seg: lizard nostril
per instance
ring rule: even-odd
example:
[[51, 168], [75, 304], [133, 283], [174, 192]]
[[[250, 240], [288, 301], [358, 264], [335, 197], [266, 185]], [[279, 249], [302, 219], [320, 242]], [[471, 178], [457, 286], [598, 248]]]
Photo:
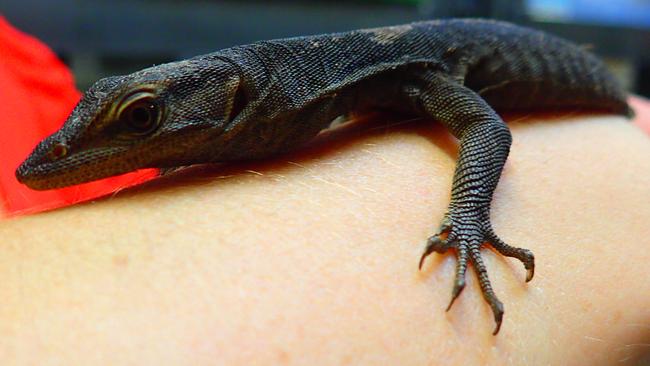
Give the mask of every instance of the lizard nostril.
[[50, 150], [49, 155], [52, 160], [57, 160], [62, 158], [66, 156], [68, 152], [68, 147], [66, 144], [62, 143], [55, 143]]

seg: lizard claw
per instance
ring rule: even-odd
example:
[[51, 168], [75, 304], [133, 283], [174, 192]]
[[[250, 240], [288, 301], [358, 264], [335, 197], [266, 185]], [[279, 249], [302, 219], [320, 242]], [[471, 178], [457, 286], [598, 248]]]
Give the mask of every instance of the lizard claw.
[[486, 238], [492, 246], [495, 249], [504, 256], [513, 257], [520, 260], [524, 265], [524, 266], [527, 271], [526, 278], [526, 282], [531, 281], [534, 275], [535, 264], [534, 261], [534, 254], [530, 250], [521, 248], [513, 247], [505, 243], [495, 234], [491, 228], [487, 229]]
[[434, 235], [428, 239], [426, 247], [420, 259], [419, 264], [419, 270], [421, 270], [423, 263], [427, 256], [434, 252], [443, 253], [449, 248], [449, 241], [447, 240], [440, 239], [438, 235]]
[[499, 333], [502, 323], [503, 316], [504, 312], [502, 303], [497, 299], [495, 299], [496, 301], [496, 310], [494, 306], [492, 309], [494, 314], [495, 324], [496, 322], [495, 328], [492, 334], [496, 335]]
[[458, 297], [465, 287], [465, 279], [464, 279], [466, 268], [467, 256], [459, 256], [457, 264], [456, 275], [454, 285], [452, 292], [452, 296], [447, 308], [446, 307], [446, 311], [449, 311], [457, 297]]
[[534, 275], [534, 266], [533, 268], [527, 269], [527, 271], [526, 282], [527, 282], [531, 281]]
[[432, 236], [427, 240], [427, 244], [423, 253], [420, 259], [418, 267], [420, 271], [424, 262], [424, 261], [430, 254], [434, 252], [440, 253], [444, 253], [452, 246], [451, 242], [455, 240], [455, 236], [447, 235], [446, 239], [441, 239], [440, 237], [448, 232], [451, 228], [451, 223], [446, 214], [438, 232]]
[[[433, 252], [444, 253], [450, 248], [455, 248], [457, 260], [454, 283], [451, 299], [446, 311], [450, 310], [453, 304], [465, 287], [465, 275], [468, 261], [472, 262], [478, 276], [483, 296], [493, 312], [496, 325], [492, 334], [496, 335], [500, 330], [502, 323], [504, 311], [503, 305], [494, 292], [488, 277], [487, 271], [480, 252], [480, 248], [484, 242], [490, 243], [498, 252], [504, 255], [516, 258], [522, 261], [527, 271], [526, 282], [530, 281], [534, 274], [534, 255], [530, 250], [509, 246], [497, 237], [492, 230], [486, 215], [475, 217], [470, 217], [468, 221], [454, 226], [451, 220], [445, 217], [439, 233], [429, 238], [424, 251], [420, 259], [419, 268], [421, 268], [425, 258]], [[440, 236], [446, 236], [443, 240]]]

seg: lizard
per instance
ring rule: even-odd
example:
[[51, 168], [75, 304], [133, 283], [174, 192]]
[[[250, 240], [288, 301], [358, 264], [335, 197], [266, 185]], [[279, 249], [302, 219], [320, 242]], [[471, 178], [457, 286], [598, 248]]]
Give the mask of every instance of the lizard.
[[61, 128], [38, 144], [16, 171], [17, 180], [36, 190], [54, 189], [150, 167], [166, 169], [196, 164], [260, 159], [291, 151], [311, 140], [337, 117], [354, 111], [389, 110], [410, 118], [422, 117], [442, 123], [459, 141], [459, 155], [453, 178], [451, 200], [437, 232], [427, 239], [418, 268], [429, 254], [453, 251], [457, 258], [449, 310], [465, 286], [465, 275], [469, 262], [475, 269], [484, 299], [490, 305], [496, 325], [493, 334], [500, 330], [505, 309], [492, 288], [480, 250], [487, 243], [502, 255], [520, 260], [527, 271], [526, 283], [534, 277], [535, 259], [531, 250], [508, 245], [494, 233], [490, 219], [490, 204], [512, 144], [511, 132], [497, 111], [572, 108], [592, 109], [631, 116], [625, 92], [600, 59], [582, 47], [547, 33], [501, 21], [478, 19], [448, 19], [417, 22], [403, 25], [257, 42], [144, 69], [131, 74], [100, 79], [84, 94]]

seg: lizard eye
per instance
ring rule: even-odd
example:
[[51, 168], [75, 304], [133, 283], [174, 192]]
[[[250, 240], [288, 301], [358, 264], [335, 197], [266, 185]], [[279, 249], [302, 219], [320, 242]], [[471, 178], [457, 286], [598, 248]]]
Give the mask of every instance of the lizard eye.
[[156, 103], [155, 96], [149, 92], [138, 92], [128, 96], [122, 103], [118, 111], [118, 118], [125, 127], [132, 133], [138, 135], [145, 135], [154, 131], [159, 125], [161, 116], [159, 103]]
[[149, 101], [138, 101], [127, 107], [124, 111], [121, 119], [135, 132], [142, 134], [146, 134], [151, 132], [158, 126], [158, 113], [159, 115], [158, 107], [153, 103]]

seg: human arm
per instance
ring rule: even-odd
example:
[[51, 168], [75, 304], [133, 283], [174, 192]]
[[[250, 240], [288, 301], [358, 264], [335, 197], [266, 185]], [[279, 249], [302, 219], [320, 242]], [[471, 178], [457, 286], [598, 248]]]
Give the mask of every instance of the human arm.
[[466, 289], [449, 312], [445, 313], [455, 261], [452, 255], [433, 256], [419, 273], [416, 267], [424, 242], [447, 205], [457, 146], [443, 128], [425, 124], [344, 135], [339, 143], [325, 144], [268, 162], [225, 168], [203, 168], [93, 203], [2, 222], [0, 261], [1, 321], [4, 337], [0, 350], [3, 363], [42, 363], [45, 358], [69, 364], [207, 364], [220, 363], [396, 364], [503, 364], [612, 363], [643, 351], [649, 337], [647, 308], [650, 304], [648, 233], [650, 172], [648, 137], [619, 117], [578, 116], [556, 120], [534, 117], [510, 124], [513, 134], [512, 151], [495, 195], [491, 217], [502, 238], [535, 251], [538, 268], [534, 281], [524, 284], [525, 271], [520, 264], [483, 249], [494, 286], [505, 305], [506, 316], [500, 335], [493, 338], [490, 310], [483, 302], [473, 272], [468, 272]]

